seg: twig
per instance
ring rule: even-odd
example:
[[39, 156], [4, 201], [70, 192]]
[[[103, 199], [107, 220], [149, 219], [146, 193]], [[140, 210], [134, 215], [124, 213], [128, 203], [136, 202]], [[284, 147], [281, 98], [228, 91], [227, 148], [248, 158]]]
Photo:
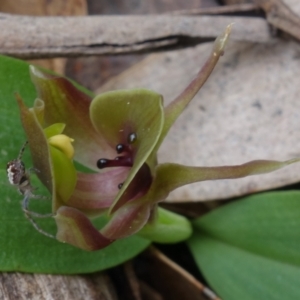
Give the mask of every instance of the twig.
[[32, 58], [66, 57], [77, 56], [100, 55], [146, 52], [192, 46], [204, 41], [215, 39], [229, 23], [236, 23], [232, 36], [232, 40], [259, 42], [269, 42], [272, 38], [269, 31], [267, 23], [265, 19], [221, 16], [180, 16], [158, 15], [136, 16], [91, 16], [69, 17], [37, 17], [0, 14], [0, 53], [27, 59]]
[[267, 15], [267, 20], [271, 25], [288, 33], [299, 40], [300, 40], [300, 17], [289, 8], [283, 1], [279, 0], [255, 0], [258, 5], [263, 9], [264, 9]]
[[180, 10], [174, 11], [167, 14], [176, 15], [210, 15], [238, 13], [245, 12], [253, 12], [251, 11], [259, 10], [261, 8], [257, 5], [252, 3], [242, 3], [238, 4], [230, 5], [207, 7], [208, 8], [192, 9]]

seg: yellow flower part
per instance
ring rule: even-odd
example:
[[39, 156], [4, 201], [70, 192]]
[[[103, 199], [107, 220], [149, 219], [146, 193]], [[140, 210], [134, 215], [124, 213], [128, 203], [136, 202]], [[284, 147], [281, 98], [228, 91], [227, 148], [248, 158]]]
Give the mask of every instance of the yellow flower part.
[[73, 159], [74, 153], [74, 148], [72, 144], [72, 142], [75, 140], [63, 134], [59, 134], [49, 138], [48, 141], [49, 145], [50, 145], [58, 149], [64, 153], [69, 159]]

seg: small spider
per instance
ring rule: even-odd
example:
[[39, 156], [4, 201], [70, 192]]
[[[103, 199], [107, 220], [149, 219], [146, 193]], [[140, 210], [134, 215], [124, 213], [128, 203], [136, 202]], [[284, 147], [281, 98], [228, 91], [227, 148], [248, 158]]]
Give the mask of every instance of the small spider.
[[51, 217], [55, 214], [49, 213], [51, 214], [41, 214], [33, 212], [29, 210], [29, 203], [31, 199], [48, 200], [50, 198], [43, 196], [39, 195], [35, 195], [33, 192], [35, 188], [31, 185], [30, 178], [30, 173], [39, 171], [33, 168], [26, 170], [25, 165], [22, 160], [22, 156], [26, 147], [28, 143], [27, 140], [21, 149], [19, 154], [17, 158], [7, 163], [7, 173], [8, 179], [10, 184], [16, 187], [20, 193], [24, 196], [22, 203], [22, 208], [24, 213], [27, 218], [32, 224], [37, 231], [51, 238], [55, 238], [53, 235], [46, 232], [40, 228], [37, 224], [31, 217], [44, 218]]

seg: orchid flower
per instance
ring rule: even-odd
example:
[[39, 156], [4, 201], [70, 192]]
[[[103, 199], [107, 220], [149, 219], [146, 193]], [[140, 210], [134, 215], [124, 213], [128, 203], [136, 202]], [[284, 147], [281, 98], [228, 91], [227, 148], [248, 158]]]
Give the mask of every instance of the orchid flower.
[[[216, 40], [211, 54], [197, 76], [188, 86], [171, 104], [164, 108], [162, 96], [152, 91], [144, 89], [123, 90], [108, 92], [97, 96], [93, 99], [85, 92], [79, 89], [65, 78], [51, 75], [32, 66], [30, 70], [33, 83], [37, 89], [38, 97], [34, 104], [33, 108], [29, 109], [18, 99], [22, 123], [28, 140], [34, 167], [40, 171], [36, 174], [52, 195], [52, 208], [58, 228], [56, 239], [79, 248], [92, 251], [106, 247], [115, 240], [138, 233], [157, 241], [169, 240], [176, 241], [189, 237], [191, 230], [190, 223], [184, 218], [162, 210], [157, 211], [157, 204], [166, 199], [169, 193], [178, 187], [191, 183], [207, 180], [238, 178], [250, 175], [270, 172], [297, 161], [296, 159], [283, 162], [262, 160], [249, 162], [244, 165], [216, 167], [205, 167], [185, 166], [173, 163], [157, 164], [157, 152], [171, 126], [206, 81], [223, 52], [231, 30], [231, 24]], [[89, 169], [89, 172], [79, 172], [74, 168], [72, 156], [65, 155], [65, 143], [63, 139], [54, 144], [52, 137], [62, 133], [73, 140], [74, 160]], [[162, 227], [177, 223], [186, 230], [182, 236], [174, 240], [171, 234], [159, 236]], [[92, 218], [107, 214], [107, 223], [100, 229], [93, 227]]]

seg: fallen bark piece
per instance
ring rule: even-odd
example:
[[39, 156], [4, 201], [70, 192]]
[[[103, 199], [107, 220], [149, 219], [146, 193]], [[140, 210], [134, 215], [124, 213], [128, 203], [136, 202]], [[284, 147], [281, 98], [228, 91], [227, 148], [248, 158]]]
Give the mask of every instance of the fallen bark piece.
[[267, 15], [267, 20], [271, 25], [288, 33], [299, 40], [300, 40], [300, 14], [299, 16], [300, 9], [299, 0], [288, 0], [284, 1], [278, 0], [254, 0], [262, 9], [264, 9]]
[[59, 275], [29, 274], [23, 273], [0, 273], [0, 299], [15, 300], [13, 299], [25, 300], [29, 299], [34, 300], [49, 300], [66, 299], [79, 300], [83, 299], [88, 300], [117, 300], [118, 298], [113, 285], [108, 276], [102, 273], [97, 273], [89, 275], [79, 275], [75, 276]]
[[[66, 1], [54, 0], [50, 1], [44, 0], [27, 0], [25, 3], [24, 0], [17, 0], [13, 1], [7, 0], [2, 0], [0, 3], [0, 11], [4, 13], [20, 15], [43, 16], [53, 16], [58, 15], [62, 16], [73, 15], [87, 15], [87, 5], [86, 0], [72, 0]], [[36, 60], [32, 60], [30, 63], [40, 66], [44, 68], [49, 69], [60, 74], [64, 74], [65, 72], [66, 59], [54, 58], [55, 59]]]
[[209, 15], [228, 14], [246, 12], [251, 12], [256, 11], [260, 9], [258, 5], [253, 3], [239, 3], [237, 4], [216, 6], [190, 9], [178, 10], [173, 11], [167, 14], [176, 15]]
[[234, 23], [235, 27], [232, 34], [232, 40], [250, 41], [254, 42], [265, 43], [272, 40], [267, 23], [264, 19], [245, 17], [211, 16], [180, 16], [158, 15], [136, 16], [100, 16], [40, 17], [20, 16], [4, 14], [0, 14], [0, 27], [4, 29], [0, 33], [0, 53], [23, 58], [34, 58], [82, 56], [141, 52], [191, 46], [195, 45], [208, 39], [215, 39], [229, 23]]

